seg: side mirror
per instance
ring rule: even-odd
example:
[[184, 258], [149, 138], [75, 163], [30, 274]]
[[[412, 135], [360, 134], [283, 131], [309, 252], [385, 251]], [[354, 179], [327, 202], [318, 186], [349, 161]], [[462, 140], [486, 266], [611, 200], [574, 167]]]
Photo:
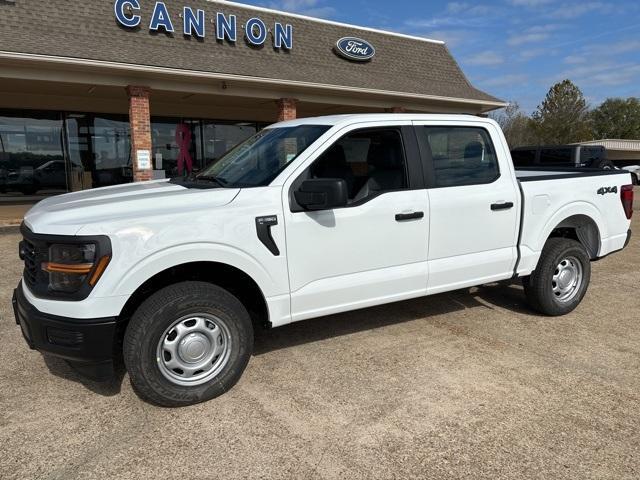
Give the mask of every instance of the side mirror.
[[305, 180], [294, 194], [296, 201], [303, 209], [312, 211], [327, 210], [346, 206], [348, 201], [347, 185], [344, 179], [330, 178], [331, 179], [320, 178]]

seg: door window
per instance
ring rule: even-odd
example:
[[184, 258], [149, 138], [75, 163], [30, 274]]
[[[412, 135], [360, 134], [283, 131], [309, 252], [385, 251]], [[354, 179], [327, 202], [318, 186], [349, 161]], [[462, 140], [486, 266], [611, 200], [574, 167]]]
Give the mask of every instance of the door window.
[[425, 126], [424, 131], [430, 151], [433, 163], [435, 187], [445, 187], [491, 183], [499, 177], [499, 169], [494, 147], [487, 131], [481, 128], [469, 127], [435, 127]]
[[353, 132], [340, 139], [330, 147], [314, 162], [308, 173], [310, 178], [338, 178], [346, 181], [348, 192], [348, 197], [351, 204], [364, 201], [385, 192], [407, 189], [407, 175], [406, 158], [400, 129], [371, 129]]

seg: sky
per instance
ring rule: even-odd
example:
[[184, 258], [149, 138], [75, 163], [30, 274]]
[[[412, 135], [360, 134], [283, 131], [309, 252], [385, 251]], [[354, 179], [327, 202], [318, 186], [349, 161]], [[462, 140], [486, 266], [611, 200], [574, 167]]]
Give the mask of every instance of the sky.
[[445, 41], [454, 56], [473, 85], [504, 100], [518, 102], [522, 109], [529, 113], [535, 110], [553, 84], [566, 78], [577, 84], [593, 108], [609, 97], [640, 96], [640, 2], [629, 0], [608, 1], [570, 0], [499, 0], [489, 1], [367, 0], [238, 0], [246, 3], [338, 21]]

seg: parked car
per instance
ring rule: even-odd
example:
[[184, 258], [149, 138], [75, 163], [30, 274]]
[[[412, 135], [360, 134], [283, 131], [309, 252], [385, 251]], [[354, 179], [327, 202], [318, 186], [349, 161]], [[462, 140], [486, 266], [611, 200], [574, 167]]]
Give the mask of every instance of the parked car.
[[633, 195], [630, 174], [612, 170], [515, 170], [502, 132], [493, 120], [470, 116], [373, 114], [307, 118], [276, 124], [253, 136], [196, 176], [81, 191], [43, 200], [25, 215], [19, 254], [25, 263], [23, 279], [14, 294], [15, 316], [30, 347], [68, 359], [95, 376], [108, 375], [120, 343], [134, 390], [143, 398], [163, 406], [181, 406], [209, 400], [229, 390], [240, 378], [252, 353], [255, 326], [276, 327], [301, 320], [503, 280], [521, 278], [530, 307], [551, 317], [569, 313], [582, 301], [590, 281], [592, 262], [624, 248], [629, 242]]
[[50, 160], [35, 168], [31, 166], [24, 166], [9, 170], [4, 173], [0, 169], [0, 191], [5, 192], [20, 192], [26, 195], [32, 195], [41, 190], [49, 189], [66, 190], [67, 184], [65, 162], [62, 160]]

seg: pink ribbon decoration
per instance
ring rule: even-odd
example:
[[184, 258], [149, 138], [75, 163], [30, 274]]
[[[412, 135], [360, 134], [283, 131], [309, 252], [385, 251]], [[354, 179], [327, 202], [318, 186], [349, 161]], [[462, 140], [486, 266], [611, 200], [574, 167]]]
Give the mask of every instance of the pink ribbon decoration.
[[178, 174], [182, 175], [186, 165], [187, 173], [191, 173], [193, 166], [193, 161], [189, 151], [191, 146], [192, 134], [190, 127], [184, 123], [180, 123], [176, 129], [176, 142], [179, 148], [178, 161]]

